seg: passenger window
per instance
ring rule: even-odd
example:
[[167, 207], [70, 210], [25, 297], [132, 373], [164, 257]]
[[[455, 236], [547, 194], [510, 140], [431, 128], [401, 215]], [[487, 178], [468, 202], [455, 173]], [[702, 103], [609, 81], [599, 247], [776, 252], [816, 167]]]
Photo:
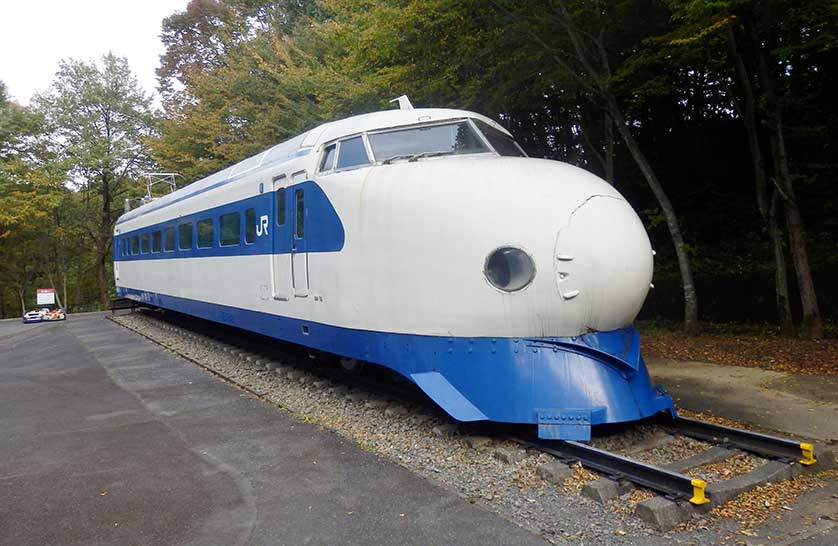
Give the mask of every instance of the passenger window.
[[276, 193], [276, 222], [277, 226], [284, 226], [286, 219], [286, 188], [280, 188]]
[[132, 237], [132, 255], [136, 255], [139, 254], [139, 239], [137, 235], [136, 235]]
[[337, 165], [337, 169], [342, 169], [366, 165], [370, 163], [362, 137], [358, 136], [341, 142], [340, 147]]
[[175, 232], [174, 227], [167, 227], [164, 232], [164, 251], [169, 252], [174, 251], [175, 247]]
[[188, 250], [192, 248], [192, 242], [193, 226], [190, 222], [185, 224], [180, 224], [178, 227], [178, 243], [179, 249], [184, 250]]
[[302, 189], [298, 189], [295, 191], [296, 207], [296, 238], [302, 238], [304, 234], [304, 194]]
[[319, 169], [320, 172], [324, 172], [329, 171], [333, 168], [335, 156], [336, 144], [332, 144], [325, 148]]
[[239, 212], [225, 214], [220, 216], [220, 246], [232, 246], [240, 244], [240, 238], [241, 224], [240, 214]]
[[209, 248], [213, 246], [214, 230], [213, 219], [204, 219], [197, 222], [197, 248]]
[[247, 244], [251, 244], [255, 242], [256, 228], [256, 214], [254, 208], [250, 208], [245, 210], [245, 241]]
[[161, 231], [157, 230], [152, 233], [152, 252], [157, 253], [161, 252]]
[[143, 254], [146, 254], [150, 252], [150, 247], [149, 234], [145, 233], [141, 235], [141, 249]]

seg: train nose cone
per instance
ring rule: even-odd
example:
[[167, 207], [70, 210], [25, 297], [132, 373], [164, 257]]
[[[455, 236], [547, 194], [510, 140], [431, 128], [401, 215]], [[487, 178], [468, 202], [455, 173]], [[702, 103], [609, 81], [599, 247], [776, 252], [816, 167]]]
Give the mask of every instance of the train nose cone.
[[565, 324], [575, 325], [578, 332], [597, 331], [609, 331], [630, 325], [641, 308], [649, 289], [652, 277], [653, 262], [651, 245], [641, 220], [625, 200], [617, 196], [596, 195], [588, 198], [571, 213], [567, 222], [559, 231], [555, 248], [554, 260], [556, 280], [563, 307], [562, 313]]

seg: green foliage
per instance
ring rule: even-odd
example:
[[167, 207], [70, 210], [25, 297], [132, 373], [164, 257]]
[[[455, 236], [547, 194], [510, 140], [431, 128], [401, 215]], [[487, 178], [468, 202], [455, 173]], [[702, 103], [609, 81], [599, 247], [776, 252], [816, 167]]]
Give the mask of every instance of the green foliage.
[[[193, 181], [325, 121], [389, 107], [388, 100], [406, 93], [416, 106], [468, 108], [499, 119], [533, 156], [561, 159], [604, 175], [610, 149], [617, 187], [641, 213], [657, 252], [655, 285], [646, 313], [672, 316], [682, 297], [677, 291], [679, 270], [662, 210], [603, 111], [612, 96], [679, 213], [707, 318], [746, 320], [752, 315], [771, 318], [771, 261], [764, 223], [755, 204], [753, 176], [741, 113], [742, 91], [729, 51], [728, 32], [732, 30], [755, 83], [758, 115], [763, 119], [770, 106], [754, 60], [763, 53], [776, 88], [789, 153], [791, 176], [805, 221], [817, 286], [827, 315], [835, 315], [838, 293], [827, 280], [838, 263], [838, 206], [832, 187], [838, 171], [838, 106], [832, 98], [838, 94], [838, 4], [833, 0], [489, 0], [194, 0], [161, 24], [165, 48], [158, 74], [164, 109], [159, 123], [123, 60], [107, 55], [100, 64], [65, 61], [52, 88], [28, 109], [11, 103], [0, 85], [0, 254], [0, 261], [17, 252], [39, 256], [37, 270], [8, 272], [0, 283], [0, 308], [15, 296], [11, 286], [69, 273], [78, 300], [99, 296], [100, 259], [110, 254], [110, 230], [123, 198], [134, 194], [138, 173], [154, 163]], [[758, 135], [771, 162], [764, 125]], [[112, 141], [103, 126], [117, 131]]]
[[[318, 10], [314, 3], [295, 2], [290, 5], [229, 2], [226, 6], [192, 3], [186, 11], [164, 21], [164, 34], [201, 38], [172, 45], [164, 56], [164, 65], [159, 72], [162, 90], [170, 89], [172, 80], [180, 85], [178, 93], [164, 93], [167, 118], [162, 123], [160, 137], [149, 141], [158, 162], [166, 169], [175, 171], [192, 181], [295, 135], [321, 122], [346, 113], [344, 98], [360, 87], [356, 82], [331, 68], [323, 59], [331, 54], [305, 30], [316, 21]], [[297, 28], [295, 21], [306, 20], [306, 25]]]
[[75, 60], [62, 61], [50, 90], [33, 98], [35, 107], [45, 121], [45, 138], [58, 163], [65, 167], [68, 175], [67, 186], [78, 192], [82, 208], [78, 215], [79, 229], [95, 258], [99, 288], [99, 300], [102, 305], [107, 303], [112, 282], [109, 273], [113, 229], [116, 219], [122, 210], [122, 199], [135, 195], [142, 172], [150, 170], [153, 165], [145, 142], [155, 134], [156, 117], [151, 106], [151, 98], [143, 92], [125, 60], [109, 53], [103, 56], [100, 64]]
[[[61, 62], [50, 91], [36, 96], [33, 101], [46, 120], [46, 127], [51, 144], [59, 158], [67, 163], [71, 180], [85, 190], [90, 190], [103, 196], [103, 184], [123, 184], [139, 178], [140, 173], [151, 165], [143, 141], [154, 134], [155, 117], [151, 107], [151, 98], [141, 90], [125, 59], [109, 54], [102, 57], [102, 65], [70, 59]], [[109, 198], [117, 197], [121, 192], [115, 191]]]
[[[21, 300], [32, 282], [50, 264], [39, 261], [44, 249], [51, 245], [60, 234], [52, 230], [51, 215], [59, 207], [65, 191], [60, 183], [62, 174], [42, 137], [43, 129], [43, 117], [36, 112], [8, 100], [4, 85], [0, 81], [0, 292], [10, 289], [14, 294], [12, 300]], [[17, 308], [25, 307], [22, 300]]]

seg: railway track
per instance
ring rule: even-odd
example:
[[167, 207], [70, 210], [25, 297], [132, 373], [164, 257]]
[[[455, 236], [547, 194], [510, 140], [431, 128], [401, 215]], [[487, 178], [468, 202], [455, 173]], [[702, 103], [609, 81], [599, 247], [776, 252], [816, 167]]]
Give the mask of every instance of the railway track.
[[[692, 510], [723, 503], [744, 490], [751, 489], [769, 481], [791, 477], [806, 468], [829, 467], [835, 462], [831, 452], [825, 452], [823, 464], [819, 464], [813, 444], [682, 417], [660, 414], [653, 420], [654, 424], [672, 435], [681, 435], [714, 445], [709, 451], [666, 465], [654, 465], [611, 451], [572, 441], [541, 440], [527, 427], [510, 427], [499, 425], [466, 427], [480, 433], [513, 441], [523, 448], [540, 451], [567, 463], [578, 463], [603, 475], [602, 479], [590, 487], [595, 493], [587, 495], [603, 502], [622, 494], [630, 487], [642, 487], [653, 491], [677, 508], [678, 518], [686, 519]], [[285, 369], [291, 368], [314, 377], [311, 381], [325, 380], [397, 399], [403, 404], [423, 407], [432, 412], [440, 411], [421, 391], [405, 381], [393, 381], [391, 371], [371, 365], [363, 374], [343, 374], [335, 356], [315, 353], [303, 348], [228, 327], [184, 317], [174, 313], [155, 314], [143, 312], [145, 316], [167, 327], [181, 330], [185, 335], [200, 337], [220, 349], [270, 369], [271, 364], [280, 361]], [[720, 482], [708, 484], [704, 479], [686, 473], [704, 464], [723, 460], [738, 451], [751, 453], [769, 462], [750, 473]], [[234, 379], [191, 358], [189, 359], [211, 372], [261, 398], [264, 394], [240, 384]], [[652, 514], [650, 523], [661, 528], [667, 525], [655, 523], [656, 514]]]

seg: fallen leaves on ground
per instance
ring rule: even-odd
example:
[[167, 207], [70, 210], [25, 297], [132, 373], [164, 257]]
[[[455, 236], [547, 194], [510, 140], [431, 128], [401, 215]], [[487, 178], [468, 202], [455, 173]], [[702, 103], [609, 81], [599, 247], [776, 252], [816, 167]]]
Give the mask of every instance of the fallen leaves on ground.
[[[770, 519], [781, 520], [785, 511], [789, 511], [799, 496], [812, 490], [824, 486], [827, 481], [838, 479], [838, 470], [830, 470], [817, 473], [805, 473], [791, 479], [764, 485], [745, 492], [728, 502], [710, 510], [709, 515], [710, 520], [729, 519], [735, 520], [739, 526], [738, 533], [747, 536], [757, 536], [758, 534], [754, 529], [765, 523]], [[681, 525], [676, 529], [681, 531], [695, 528], [700, 523], [692, 521]]]
[[725, 480], [750, 472], [760, 465], [760, 459], [743, 452], [734, 452], [733, 455], [722, 461], [714, 463], [709, 463], [690, 470], [687, 473], [690, 477], [702, 479], [709, 483]]
[[521, 490], [526, 490], [543, 487], [545, 481], [538, 475], [537, 470], [540, 465], [553, 461], [552, 457], [543, 453], [535, 457], [529, 457], [520, 463], [516, 476], [513, 479], [513, 483], [518, 486]]
[[680, 417], [685, 417], [707, 422], [730, 427], [744, 429], [754, 428], [750, 425], [739, 421], [713, 415], [709, 413], [702, 412], [698, 412], [678, 407], [677, 412]]
[[579, 461], [571, 465], [573, 473], [565, 479], [561, 488], [563, 493], [580, 489], [587, 483], [597, 480], [600, 476], [584, 468]]
[[[678, 460], [683, 459], [710, 448], [712, 444], [684, 436], [679, 435], [669, 442], [662, 445], [653, 447], [640, 452], [625, 455], [640, 461], [655, 465], [663, 465], [671, 463]], [[684, 413], [679, 409], [679, 414]]]
[[751, 531], [771, 518], [782, 519], [782, 511], [787, 507], [793, 504], [799, 496], [813, 489], [823, 487], [826, 481], [838, 477], [838, 472], [833, 470], [814, 474], [802, 474], [789, 480], [764, 485], [743, 493], [727, 503], [712, 509], [710, 513], [711, 517], [715, 517], [735, 519], [740, 527], [740, 532]]
[[632, 514], [640, 503], [652, 498], [658, 495], [654, 492], [644, 488], [635, 488], [629, 493], [619, 498], [617, 501], [612, 504], [612, 507], [616, 513], [623, 514]]
[[808, 375], [838, 375], [838, 341], [833, 339], [819, 341], [749, 334], [733, 335], [704, 334], [697, 336], [688, 336], [682, 333], [655, 329], [642, 330], [642, 341], [644, 354], [650, 356], [766, 369], [774, 371]]

